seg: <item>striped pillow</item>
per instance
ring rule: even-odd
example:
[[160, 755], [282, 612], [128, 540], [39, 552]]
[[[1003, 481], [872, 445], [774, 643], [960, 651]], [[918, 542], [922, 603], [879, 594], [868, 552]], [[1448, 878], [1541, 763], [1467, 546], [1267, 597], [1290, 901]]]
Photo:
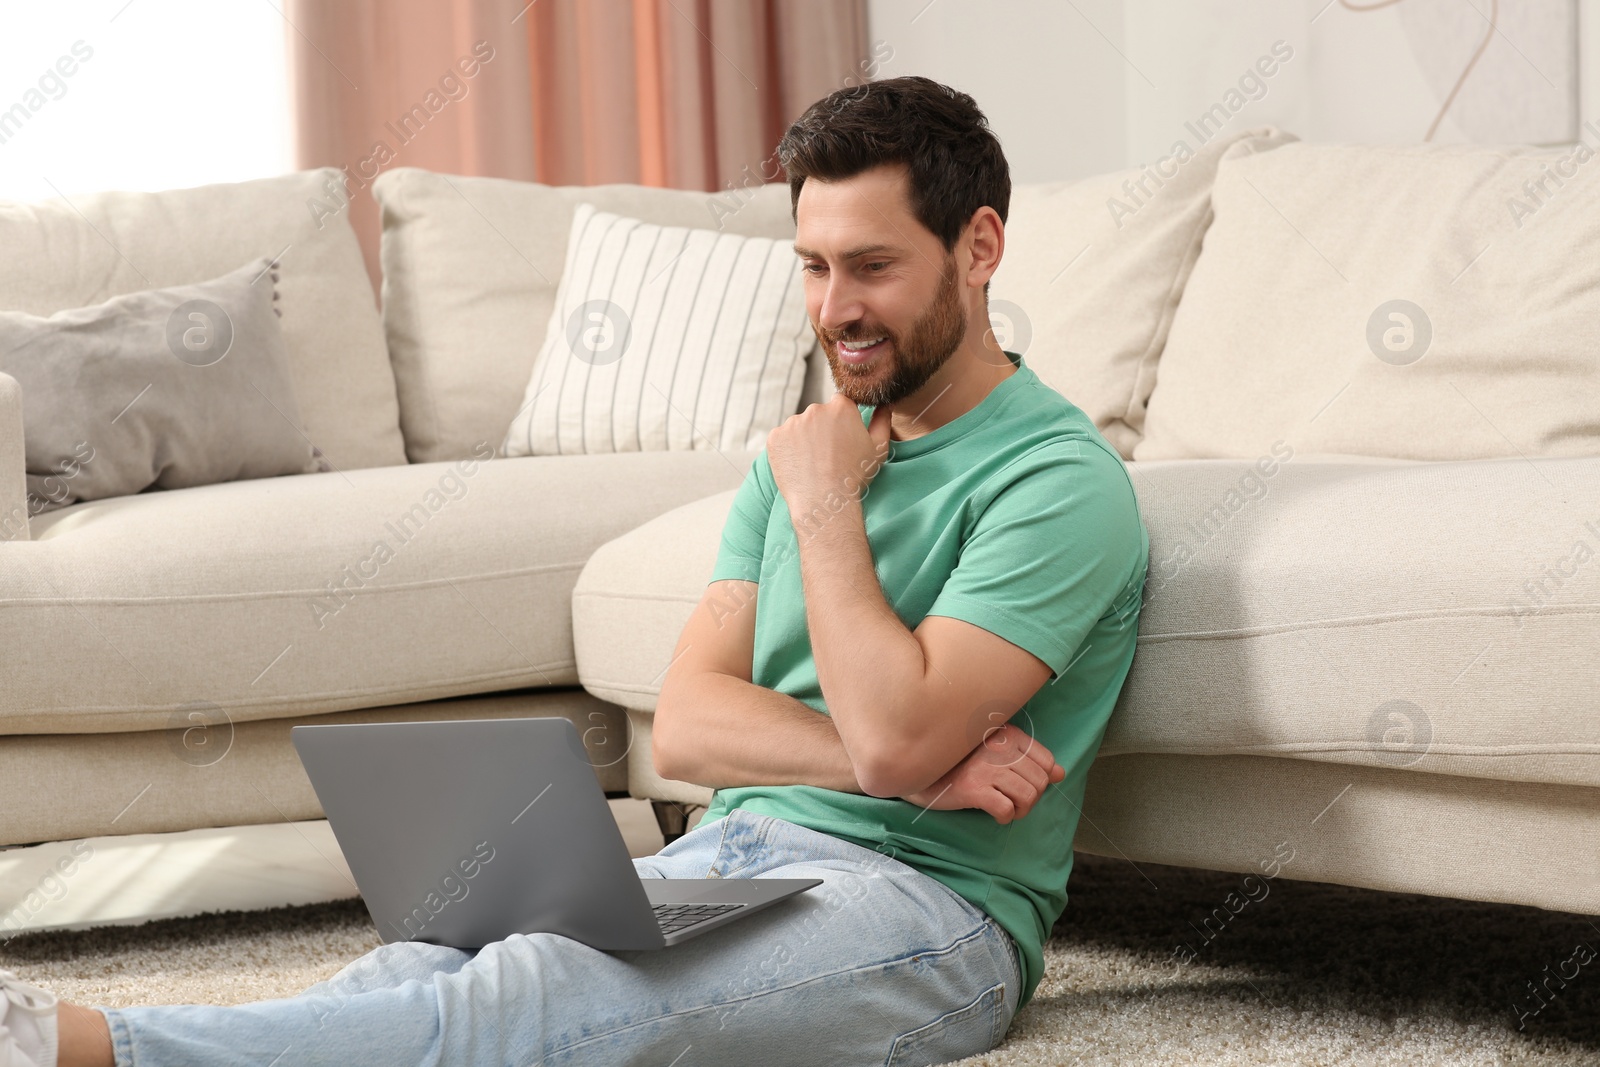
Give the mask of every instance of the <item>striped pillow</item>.
[[797, 409], [808, 355], [816, 344], [806, 309], [800, 265], [790, 243], [702, 229], [658, 225], [602, 211], [585, 202], [575, 212], [563, 271], [548, 328], [521, 406], [501, 447], [504, 456], [705, 449], [758, 451], [769, 433]]

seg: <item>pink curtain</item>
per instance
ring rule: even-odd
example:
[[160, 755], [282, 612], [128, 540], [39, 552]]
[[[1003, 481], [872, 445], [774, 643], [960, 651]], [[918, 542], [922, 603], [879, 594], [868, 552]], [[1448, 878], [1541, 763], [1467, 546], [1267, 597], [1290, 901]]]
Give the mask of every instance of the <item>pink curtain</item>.
[[865, 0], [443, 0], [287, 0], [298, 168], [335, 165], [346, 172], [350, 214], [377, 291], [379, 217], [369, 186], [379, 172], [394, 166], [558, 184], [629, 183], [714, 191], [778, 175], [771, 154], [783, 132], [811, 103], [837, 88], [869, 79]]

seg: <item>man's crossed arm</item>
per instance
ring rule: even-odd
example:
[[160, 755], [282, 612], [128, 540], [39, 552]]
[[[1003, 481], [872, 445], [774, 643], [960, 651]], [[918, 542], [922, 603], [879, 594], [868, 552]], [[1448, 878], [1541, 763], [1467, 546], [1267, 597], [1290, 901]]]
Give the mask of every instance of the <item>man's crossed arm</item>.
[[900, 797], [934, 808], [982, 807], [1003, 822], [1024, 816], [1048, 785], [1065, 777], [1049, 752], [1008, 720], [1050, 677], [1050, 667], [1031, 653], [969, 622], [931, 615], [910, 632], [885, 599], [874, 567], [860, 500], [888, 453], [891, 406], [879, 405], [865, 428], [856, 404], [840, 394], [789, 418], [769, 435], [766, 450], [771, 472], [797, 535], [808, 630], [827, 717], [790, 697], [751, 684], [757, 584], [726, 581], [711, 583], [680, 640], [659, 699], [653, 726], [652, 756], [663, 776], [715, 786], [747, 784], [809, 784], [881, 797]]
[[[887, 663], [889, 650], [869, 647], [866, 641], [903, 642], [927, 649], [920, 685], [903, 696], [907, 706], [920, 699], [925, 715], [913, 724], [904, 752], [907, 765], [883, 771], [893, 754], [874, 753], [875, 769], [864, 778], [836, 723], [838, 714], [830, 700], [832, 718], [785, 694], [751, 683], [757, 583], [730, 580], [711, 583], [684, 629], [659, 696], [652, 729], [652, 759], [663, 777], [714, 787], [775, 784], [806, 784], [847, 792], [896, 797], [933, 809], [979, 808], [1003, 824], [1026, 815], [1045, 788], [1065, 776], [1048, 749], [1007, 720], [1050, 674], [1037, 658], [983, 629], [954, 619], [931, 615], [914, 633], [881, 628], [864, 633], [842, 665], [875, 672]], [[997, 677], [1024, 678], [1002, 696], [987, 680]]]

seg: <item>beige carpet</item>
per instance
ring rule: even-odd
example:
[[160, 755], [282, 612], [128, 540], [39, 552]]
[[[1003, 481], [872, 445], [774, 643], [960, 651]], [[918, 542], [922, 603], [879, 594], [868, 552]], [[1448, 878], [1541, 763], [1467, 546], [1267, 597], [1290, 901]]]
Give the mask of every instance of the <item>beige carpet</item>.
[[[1532, 909], [1383, 893], [1278, 879], [1207, 941], [1193, 928], [1241, 886], [1241, 876], [1080, 856], [1071, 882], [1072, 900], [1047, 949], [1048, 973], [1034, 1001], [1016, 1020], [1002, 1048], [963, 1063], [992, 1067], [1041, 1064], [1442, 1064], [1600, 1064], [1600, 957], [1587, 964], [1538, 1011], [1518, 1033], [1516, 1011], [1536, 1006], [1526, 984], [1562, 967], [1579, 943], [1600, 950], [1600, 929], [1589, 918]], [[379, 943], [361, 903], [354, 901], [164, 921], [138, 926], [19, 936], [0, 944], [0, 964], [79, 1002], [114, 1004], [204, 1002], [222, 1004], [293, 995]], [[1198, 952], [1195, 961], [1180, 965], [1171, 958], [1180, 940]]]

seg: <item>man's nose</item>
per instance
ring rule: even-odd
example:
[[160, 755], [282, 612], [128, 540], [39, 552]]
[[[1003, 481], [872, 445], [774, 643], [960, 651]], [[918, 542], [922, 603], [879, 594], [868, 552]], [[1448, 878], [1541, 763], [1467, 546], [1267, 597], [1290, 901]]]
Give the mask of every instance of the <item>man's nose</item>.
[[817, 312], [818, 322], [824, 330], [835, 333], [842, 332], [848, 327], [862, 318], [864, 311], [859, 289], [850, 279], [831, 274], [825, 285], [822, 299]]

